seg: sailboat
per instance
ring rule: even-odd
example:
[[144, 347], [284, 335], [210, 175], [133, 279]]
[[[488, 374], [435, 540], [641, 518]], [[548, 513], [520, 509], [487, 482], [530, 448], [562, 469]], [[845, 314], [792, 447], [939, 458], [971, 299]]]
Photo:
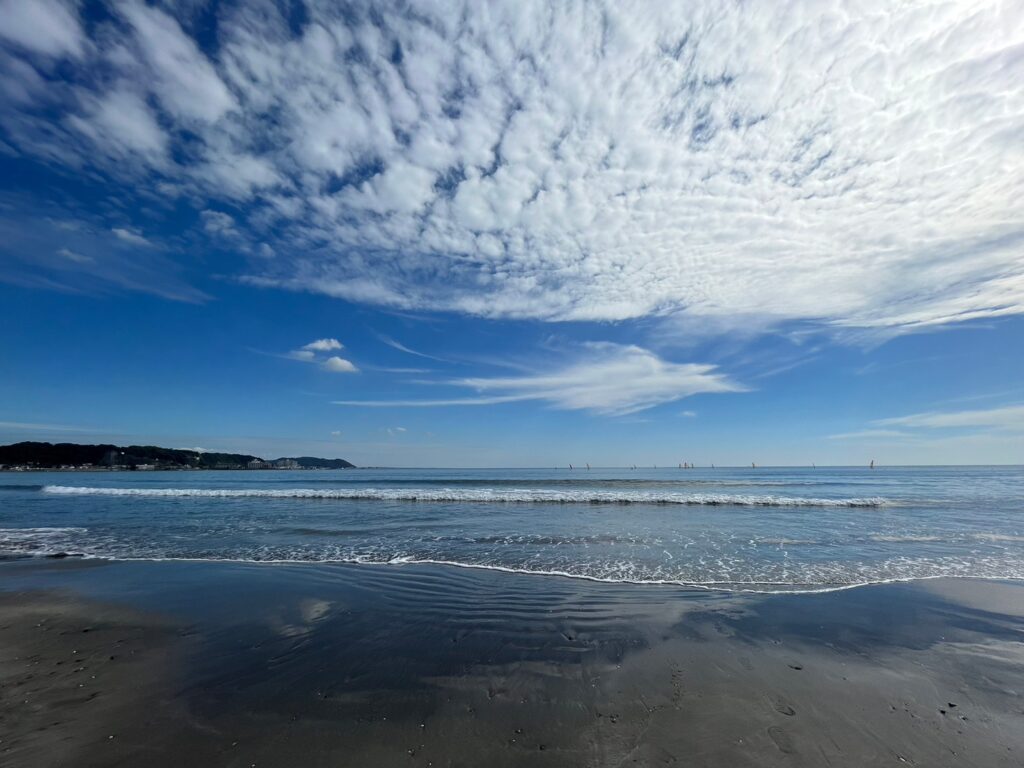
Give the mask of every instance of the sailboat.
[[588, 470], [589, 472], [591, 468], [588, 462], [586, 465], [587, 472]]
[[753, 462], [751, 462], [751, 464], [752, 468], [756, 468], [756, 464]]
[[873, 470], [875, 467], [875, 461], [872, 459], [869, 465], [869, 468]]
[[569, 469], [572, 470], [574, 469], [572, 464], [569, 464]]

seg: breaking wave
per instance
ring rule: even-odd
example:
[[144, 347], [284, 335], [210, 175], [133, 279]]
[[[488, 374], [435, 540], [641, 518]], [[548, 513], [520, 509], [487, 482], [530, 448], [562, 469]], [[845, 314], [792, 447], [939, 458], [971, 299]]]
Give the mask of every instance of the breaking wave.
[[398, 501], [403, 502], [599, 504], [640, 504], [704, 506], [825, 507], [881, 507], [889, 503], [886, 499], [878, 497], [836, 499], [739, 494], [694, 494], [629, 491], [509, 489], [499, 490], [446, 488], [428, 489], [217, 489], [78, 487], [49, 485], [42, 489], [49, 494], [149, 497], [264, 498], [358, 500]]

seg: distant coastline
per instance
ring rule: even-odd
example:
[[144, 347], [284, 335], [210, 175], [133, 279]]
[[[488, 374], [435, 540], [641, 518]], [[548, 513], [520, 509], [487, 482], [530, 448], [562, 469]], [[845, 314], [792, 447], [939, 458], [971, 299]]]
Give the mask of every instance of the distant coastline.
[[48, 471], [169, 471], [214, 470], [224, 471], [338, 469], [356, 468], [348, 460], [305, 456], [268, 459], [252, 455], [165, 448], [156, 446], [120, 446], [109, 444], [52, 443], [29, 441], [0, 446], [0, 471], [19, 472]]

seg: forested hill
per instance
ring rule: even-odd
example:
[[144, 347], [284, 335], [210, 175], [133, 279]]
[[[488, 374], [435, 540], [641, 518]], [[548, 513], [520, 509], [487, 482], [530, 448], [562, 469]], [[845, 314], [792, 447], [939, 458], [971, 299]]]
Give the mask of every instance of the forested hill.
[[251, 462], [262, 462], [269, 465], [284, 464], [290, 467], [339, 469], [355, 467], [351, 463], [342, 459], [329, 459], [313, 457], [283, 458], [267, 461], [252, 455], [164, 448], [156, 446], [118, 446], [110, 444], [83, 445], [70, 443], [22, 442], [0, 447], [0, 465], [7, 467], [50, 468], [117, 467], [137, 468], [141, 465], [147, 468], [172, 469], [241, 469], [249, 467]]

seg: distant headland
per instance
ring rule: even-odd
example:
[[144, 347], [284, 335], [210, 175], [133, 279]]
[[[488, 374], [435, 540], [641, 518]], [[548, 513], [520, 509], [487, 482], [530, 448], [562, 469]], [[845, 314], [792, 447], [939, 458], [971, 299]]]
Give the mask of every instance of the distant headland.
[[311, 457], [284, 457], [268, 460], [252, 455], [165, 448], [154, 446], [119, 446], [108, 444], [94, 444], [88, 445], [69, 443], [22, 442], [0, 447], [0, 470], [17, 471], [56, 470], [72, 471], [121, 470], [243, 470], [348, 469], [356, 466], [346, 460]]

